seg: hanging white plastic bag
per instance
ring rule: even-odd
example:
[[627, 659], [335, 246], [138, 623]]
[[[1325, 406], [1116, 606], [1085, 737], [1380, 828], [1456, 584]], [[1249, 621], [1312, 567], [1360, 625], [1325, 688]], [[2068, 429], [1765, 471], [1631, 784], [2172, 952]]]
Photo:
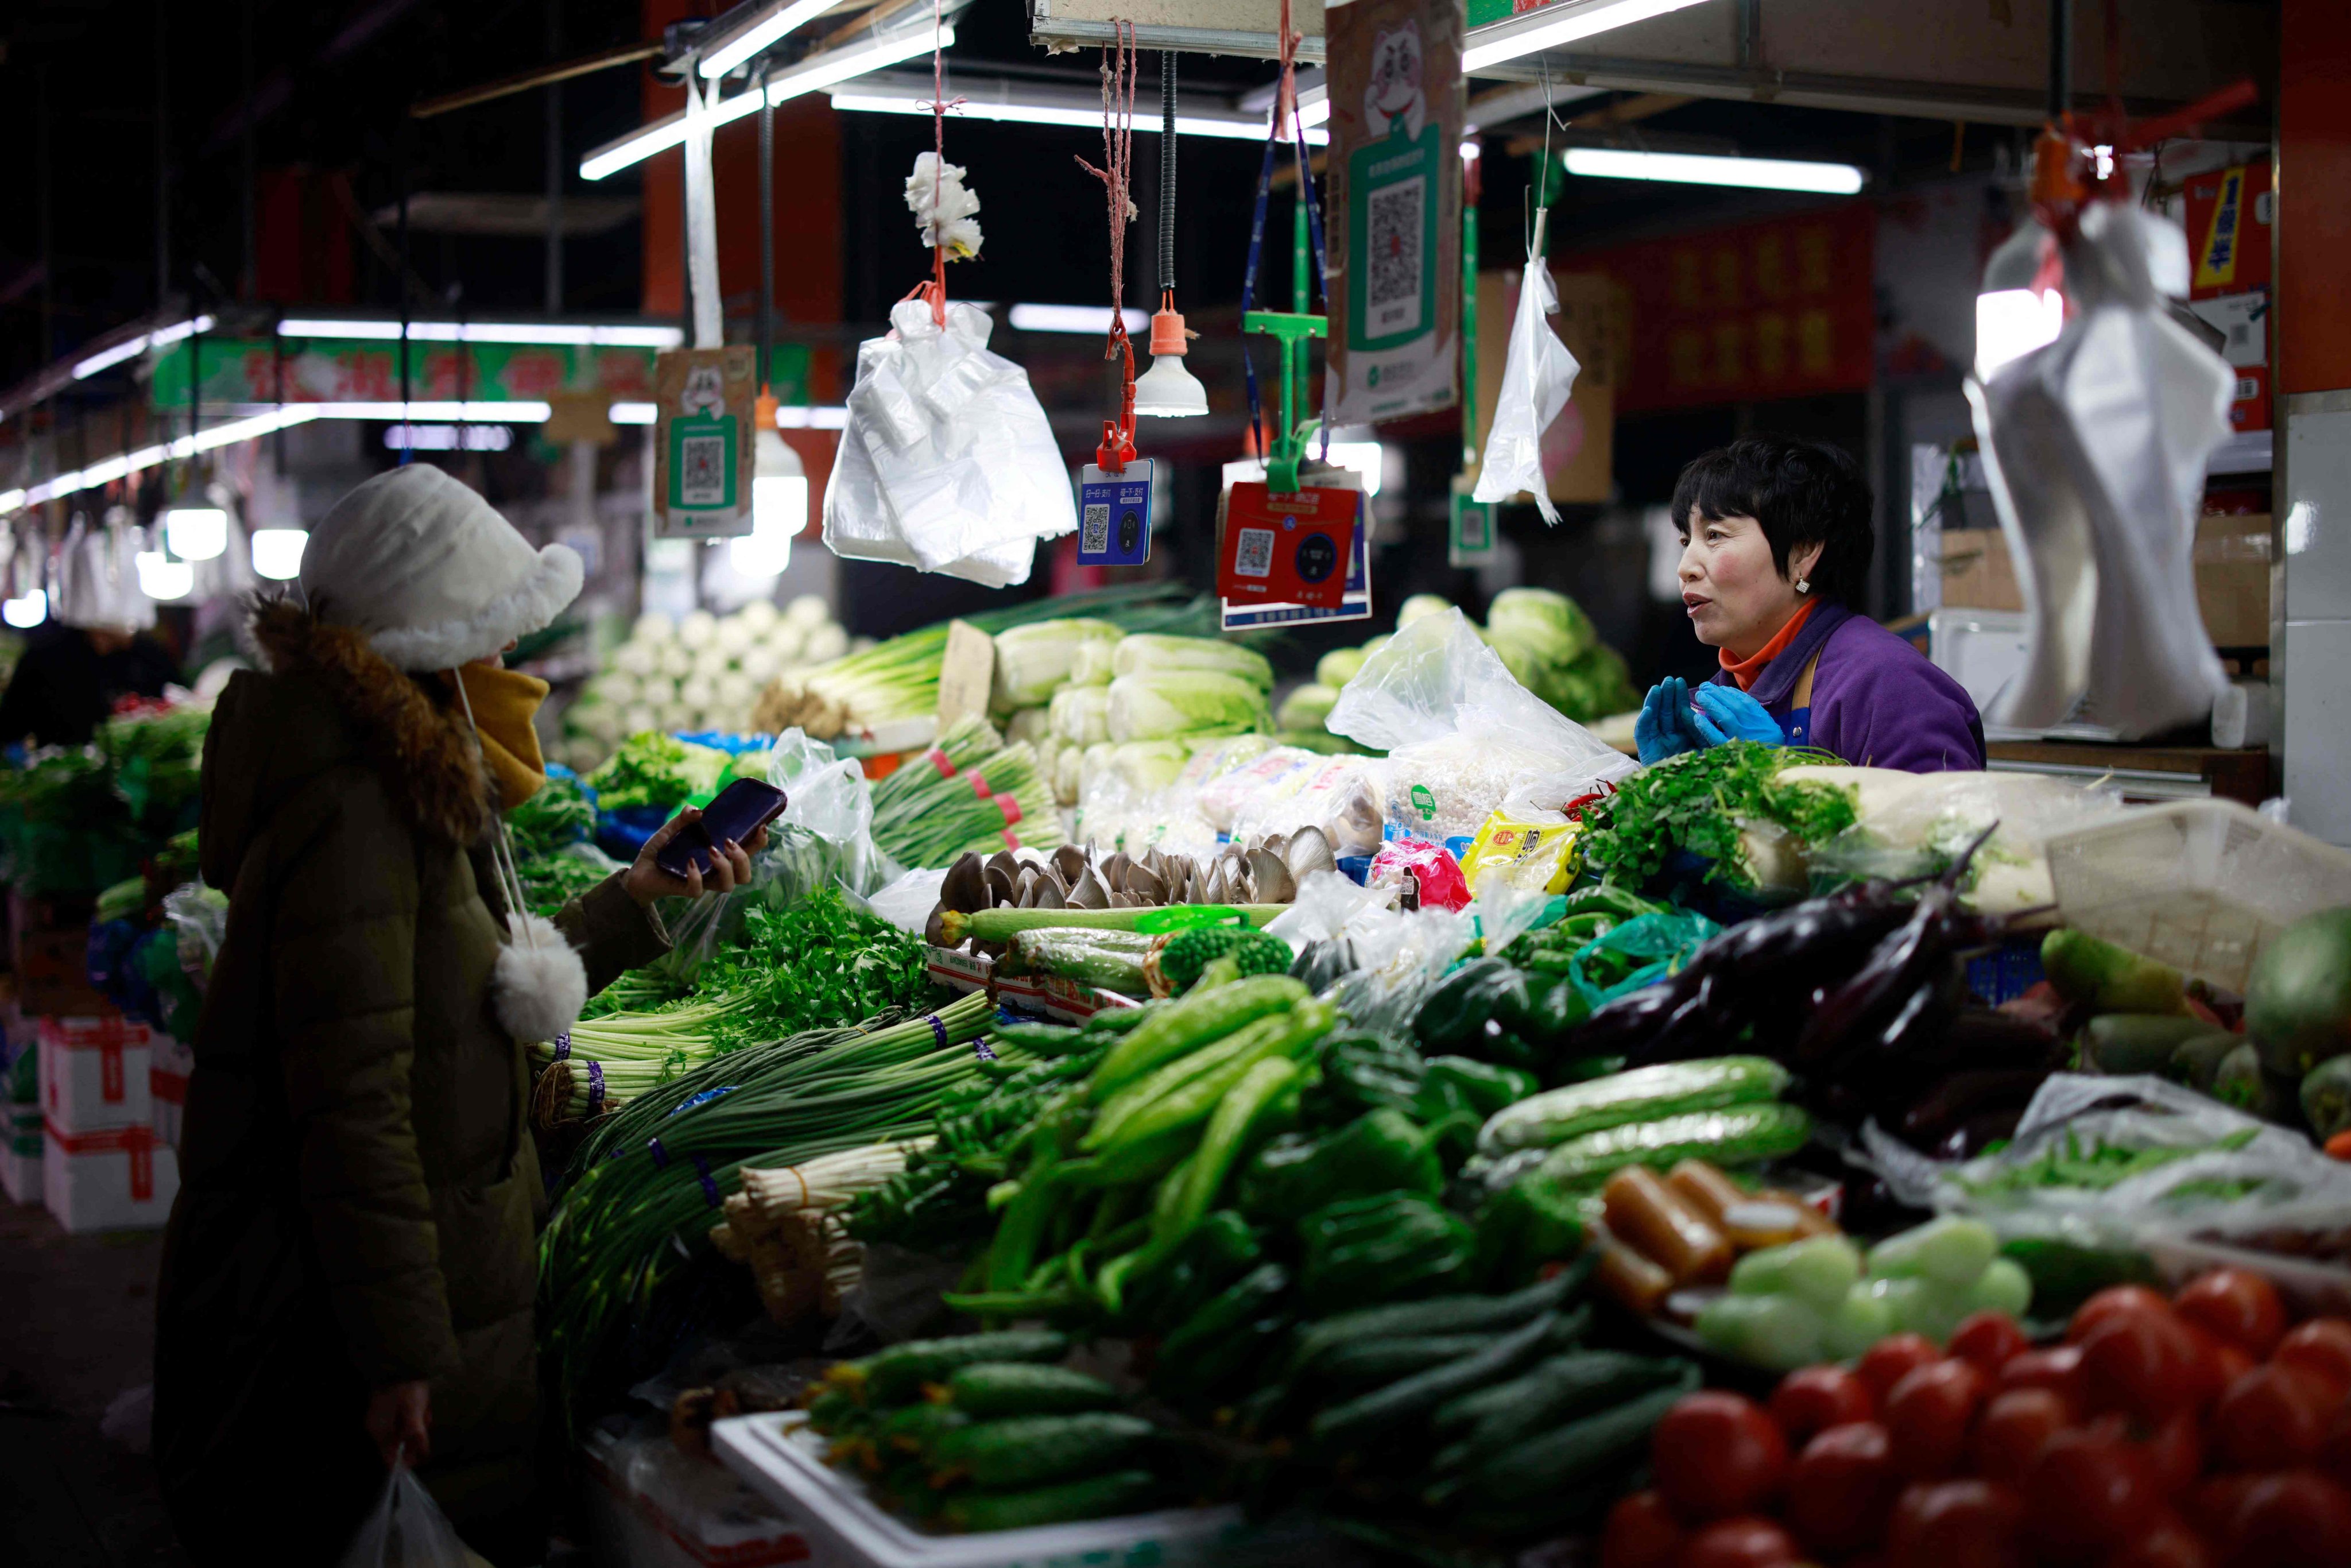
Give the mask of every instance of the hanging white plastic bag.
[[1581, 366], [1547, 321], [1560, 310], [1555, 287], [1543, 254], [1548, 209], [1538, 211], [1510, 338], [1505, 369], [1472, 497], [1482, 504], [1506, 501], [1521, 490], [1531, 494], [1545, 522], [1555, 527], [1561, 518], [1549, 496], [1541, 451], [1542, 434], [1566, 407]]
[[340, 1568], [491, 1568], [486, 1560], [467, 1547], [430, 1494], [403, 1460], [394, 1464], [378, 1504], [340, 1560]]
[[2064, 722], [2087, 696], [2090, 715], [2128, 739], [2204, 720], [2226, 681], [2197, 608], [2191, 555], [2207, 460], [2226, 434], [2235, 372], [2167, 312], [2164, 296], [2187, 293], [2187, 246], [2178, 225], [2133, 205], [2101, 202], [2087, 208], [2065, 253], [2066, 289], [2076, 309], [2056, 339], [1968, 387], [1990, 484], [2025, 599], [2030, 640], [2025, 667], [1985, 715], [1993, 725], [2041, 729]]
[[1388, 754], [1383, 793], [1389, 819], [1426, 839], [1473, 834], [1506, 799], [1539, 782], [1563, 802], [1637, 771], [1637, 765], [1520, 685], [1458, 608], [1413, 621], [1372, 655], [1343, 690], [1325, 727]]
[[156, 602], [144, 592], [139, 580], [135, 557], [145, 546], [141, 530], [110, 521], [93, 528], [78, 519], [71, 526], [58, 553], [50, 614], [61, 624], [81, 628], [133, 632], [152, 628], [156, 622]]
[[1037, 542], [1073, 531], [1077, 523], [1068, 474], [1046, 416], [1020, 367], [986, 350], [993, 322], [986, 313], [964, 303], [948, 305], [944, 327], [935, 322], [928, 304], [917, 298], [893, 307], [891, 335], [862, 342], [846, 424], [824, 501], [824, 540], [840, 557], [895, 562], [1001, 588], [1027, 580]]

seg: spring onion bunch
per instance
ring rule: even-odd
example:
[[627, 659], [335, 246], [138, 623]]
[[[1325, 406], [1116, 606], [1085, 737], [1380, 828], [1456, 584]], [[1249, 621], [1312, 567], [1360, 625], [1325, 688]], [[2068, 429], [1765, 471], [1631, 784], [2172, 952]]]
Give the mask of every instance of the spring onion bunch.
[[[984, 994], [973, 994], [932, 1012], [885, 1027], [816, 1030], [717, 1058], [640, 1097], [601, 1123], [576, 1156], [540, 1242], [541, 1340], [568, 1402], [616, 1357], [632, 1363], [666, 1353], [667, 1345], [630, 1345], [631, 1332], [658, 1318], [656, 1295], [696, 1254], [745, 1167], [792, 1166], [866, 1145], [928, 1135], [948, 1092], [980, 1077], [982, 1058], [968, 1044], [987, 1030], [993, 1011]], [[1007, 1045], [998, 1052], [1018, 1066], [1027, 1059]]]
[[723, 995], [716, 998], [674, 1004], [654, 1011], [612, 1013], [577, 1022], [562, 1040], [530, 1047], [531, 1064], [538, 1072], [536, 1110], [549, 1124], [595, 1116], [619, 1103], [632, 1100], [716, 1055], [715, 1033], [720, 1022], [749, 1010], [749, 998]]
[[[877, 845], [904, 864], [921, 867], [946, 867], [968, 850], [985, 853], [1022, 845], [1050, 850], [1064, 841], [1051, 786], [1029, 743], [1016, 742], [960, 763], [944, 737], [941, 746], [902, 766], [884, 784], [908, 774], [905, 784], [884, 803], [877, 793], [872, 835]], [[961, 723], [949, 734], [965, 751], [975, 747]]]

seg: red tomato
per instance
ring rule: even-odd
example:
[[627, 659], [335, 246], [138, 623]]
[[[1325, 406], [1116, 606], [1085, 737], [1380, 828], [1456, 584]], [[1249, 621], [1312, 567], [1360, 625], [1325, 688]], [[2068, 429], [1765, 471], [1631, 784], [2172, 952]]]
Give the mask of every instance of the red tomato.
[[2105, 1568], [2212, 1568], [2214, 1555], [2201, 1538], [2178, 1520], [2165, 1520], [2107, 1558]]
[[1791, 1469], [1783, 1513], [1788, 1524], [1813, 1551], [1833, 1555], [1869, 1548], [1880, 1541], [1901, 1484], [1891, 1463], [1889, 1438], [1885, 1427], [1873, 1420], [1834, 1426], [1813, 1437]]
[[2156, 1429], [2141, 1446], [2158, 1482], [2168, 1498], [2178, 1498], [2192, 1487], [2203, 1472], [2206, 1457], [2205, 1430], [2196, 1416], [2184, 1412], [2174, 1415]]
[[1656, 1490], [1644, 1490], [1620, 1499], [1610, 1511], [1604, 1530], [1600, 1555], [1600, 1568], [1675, 1568], [1685, 1540], [1685, 1533]]
[[1983, 1480], [1967, 1479], [1914, 1484], [1905, 1489], [1896, 1507], [1887, 1531], [1887, 1568], [2020, 1568], [2028, 1560], [2023, 1545], [2024, 1510], [2014, 1490], [2001, 1484]]
[[1780, 1426], [1792, 1449], [1802, 1448], [1817, 1433], [1838, 1425], [1872, 1420], [1876, 1409], [1867, 1386], [1853, 1373], [1834, 1364], [1800, 1368], [1787, 1375], [1771, 1396], [1768, 1412]]
[[2002, 1312], [1983, 1310], [1961, 1320], [1948, 1343], [1949, 1354], [1974, 1364], [1989, 1378], [1996, 1376], [2009, 1361], [2031, 1348], [2030, 1342], [2013, 1319]]
[[1703, 1390], [1683, 1397], [1672, 1406], [1653, 1433], [1653, 1458], [1657, 1490], [1678, 1517], [1694, 1522], [1752, 1512], [1778, 1491], [1789, 1467], [1788, 1448], [1779, 1428], [1754, 1402], [1734, 1394]]
[[2169, 1313], [2124, 1312], [2108, 1314], [2081, 1343], [2083, 1374], [2090, 1410], [2117, 1410], [2154, 1425], [2179, 1410], [2199, 1410], [2213, 1396], [2218, 1367], [2199, 1334]]
[[1884, 1404], [1885, 1421], [1891, 1441], [1891, 1453], [1896, 1470], [1910, 1479], [1928, 1479], [1953, 1473], [1966, 1452], [1970, 1430], [1990, 1388], [1989, 1378], [1972, 1364], [1954, 1357], [1915, 1369], [1896, 1384]]
[[1997, 1382], [2001, 1390], [2026, 1387], [2044, 1387], [2062, 1396], [2077, 1411], [2085, 1406], [2086, 1392], [2081, 1368], [2082, 1354], [2078, 1346], [2069, 1345], [2047, 1350], [2029, 1350], [2010, 1360], [2000, 1371]]
[[2309, 1462], [2317, 1453], [2341, 1400], [2323, 1376], [2295, 1364], [2281, 1362], [2253, 1368], [2232, 1384], [2211, 1412], [2210, 1427], [2216, 1455], [2222, 1468], [2249, 1472], [2278, 1471]]
[[2351, 1393], [2351, 1322], [2335, 1318], [2320, 1318], [2304, 1322], [2283, 1336], [2273, 1359], [2301, 1366], [2323, 1375], [2335, 1386], [2338, 1398]]
[[2224, 1391], [2239, 1377], [2258, 1364], [2254, 1358], [2234, 1344], [2220, 1341], [2212, 1341], [2216, 1386]]
[[2346, 1406], [2335, 1418], [2318, 1452], [2317, 1468], [2340, 1484], [2351, 1487], [2351, 1406]]
[[1969, 1448], [1975, 1474], [2012, 1486], [2021, 1486], [2045, 1441], [2074, 1422], [2074, 1413], [2061, 1395], [2045, 1388], [2021, 1388], [1999, 1392], [1991, 1397], [1976, 1424]]
[[1719, 1520], [1691, 1536], [1682, 1550], [1678, 1568], [1787, 1568], [1804, 1560], [1796, 1542], [1781, 1524], [1770, 1519], [1751, 1515]]
[[2237, 1475], [2207, 1477], [2184, 1496], [2184, 1511], [2193, 1527], [2209, 1540], [2217, 1542], [2224, 1536], [2244, 1500], [2260, 1478]]
[[2197, 1277], [2176, 1295], [2173, 1305], [2178, 1314], [2224, 1342], [2238, 1346], [2257, 1362], [2270, 1356], [2286, 1330], [2286, 1312], [2273, 1286], [2262, 1276], [2244, 1270], [2219, 1269]]
[[2160, 1293], [2140, 1285], [2110, 1286], [2091, 1296], [2077, 1311], [2068, 1327], [2067, 1343], [2080, 1343], [2094, 1329], [2111, 1316], [2150, 1313], [2168, 1317], [2174, 1314], [2170, 1304]]
[[1942, 1359], [1934, 1343], [1917, 1333], [1896, 1333], [1879, 1341], [1859, 1358], [1854, 1371], [1866, 1387], [1876, 1409], [1882, 1411], [1893, 1386], [1912, 1370]]
[[2225, 1558], [2235, 1568], [2339, 1568], [2351, 1559], [2351, 1491], [2307, 1470], [2258, 1478], [2246, 1490], [2221, 1538]]
[[2077, 1428], [2057, 1433], [2047, 1441], [2028, 1474], [2024, 1490], [2027, 1513], [2035, 1539], [2060, 1555], [2100, 1552], [2126, 1540], [2142, 1528], [2162, 1500], [2147, 1459], [2136, 1447], [2109, 1432]]

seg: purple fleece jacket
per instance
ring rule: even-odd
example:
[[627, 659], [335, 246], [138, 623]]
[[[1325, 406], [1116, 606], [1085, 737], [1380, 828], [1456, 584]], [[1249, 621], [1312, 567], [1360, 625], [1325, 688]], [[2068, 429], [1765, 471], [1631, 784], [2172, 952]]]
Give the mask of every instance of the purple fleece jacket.
[[[1825, 750], [1851, 764], [1919, 772], [1981, 769], [1987, 756], [1980, 718], [1966, 690], [1900, 637], [1843, 605], [1823, 602], [1792, 643], [1766, 666], [1749, 693], [1789, 732], [1794, 686], [1815, 650], [1820, 653], [1804, 734], [1789, 734], [1790, 742]], [[1732, 685], [1728, 673], [1718, 673], [1713, 684]]]

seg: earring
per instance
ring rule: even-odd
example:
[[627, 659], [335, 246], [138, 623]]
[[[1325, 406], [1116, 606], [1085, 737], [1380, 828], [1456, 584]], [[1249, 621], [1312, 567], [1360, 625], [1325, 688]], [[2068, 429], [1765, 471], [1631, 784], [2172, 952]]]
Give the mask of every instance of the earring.
[[1793, 584], [1794, 591], [1801, 596], [1808, 594], [1810, 591], [1809, 579], [1801, 575]]

